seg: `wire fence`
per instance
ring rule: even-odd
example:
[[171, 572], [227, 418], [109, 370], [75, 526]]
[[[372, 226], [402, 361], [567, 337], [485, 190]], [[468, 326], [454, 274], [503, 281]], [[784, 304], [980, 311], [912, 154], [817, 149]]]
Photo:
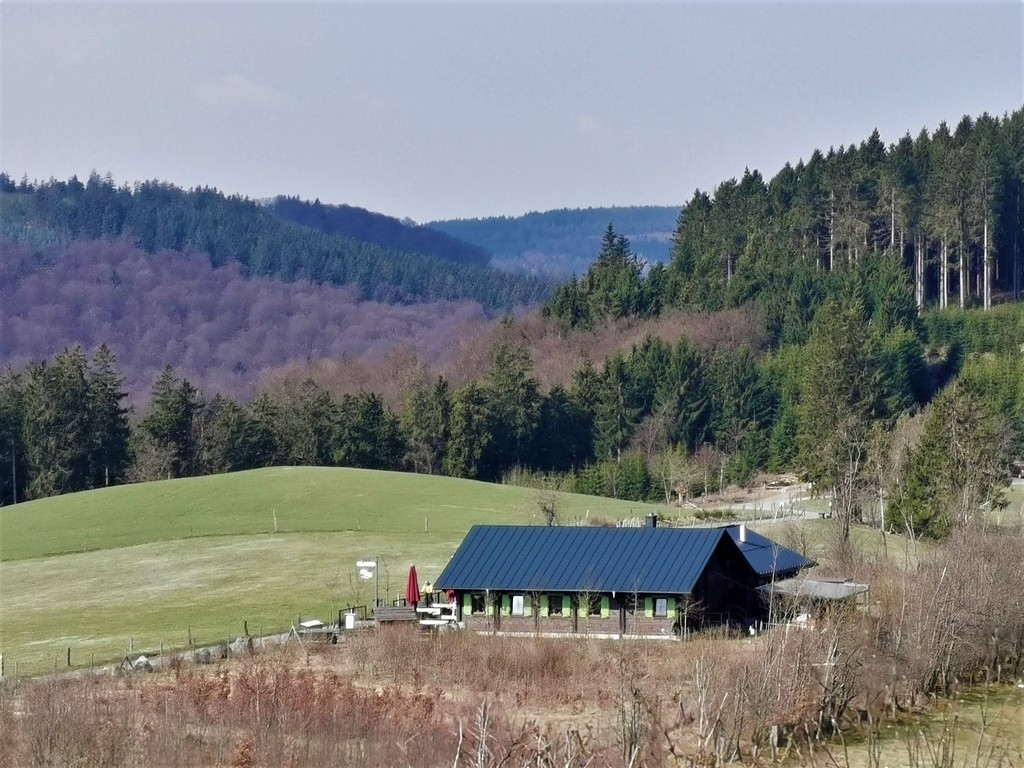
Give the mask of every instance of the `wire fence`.
[[346, 631], [366, 629], [373, 624], [373, 607], [368, 605], [353, 605], [337, 610], [337, 622], [324, 623], [297, 616], [290, 626], [263, 626], [243, 621], [241, 627], [225, 631], [218, 640], [209, 630], [193, 633], [192, 626], [187, 626], [180, 642], [162, 641], [155, 645], [139, 642], [133, 637], [128, 637], [120, 661], [107, 652], [96, 653], [81, 646], [66, 645], [55, 651], [50, 661], [40, 661], [37, 656], [25, 662], [0, 651], [0, 683], [22, 678], [61, 673], [76, 673], [84, 671], [148, 671], [162, 667], [176, 658], [202, 664], [226, 658], [233, 654], [272, 644], [280, 644], [294, 638], [300, 639], [321, 635], [334, 639]]

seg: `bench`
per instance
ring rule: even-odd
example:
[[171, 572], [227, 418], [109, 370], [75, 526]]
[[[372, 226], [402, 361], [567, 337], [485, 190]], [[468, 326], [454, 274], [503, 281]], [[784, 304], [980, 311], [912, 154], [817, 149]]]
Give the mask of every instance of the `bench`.
[[413, 606], [380, 606], [374, 608], [373, 613], [374, 619], [379, 623], [407, 621], [417, 621], [417, 615]]

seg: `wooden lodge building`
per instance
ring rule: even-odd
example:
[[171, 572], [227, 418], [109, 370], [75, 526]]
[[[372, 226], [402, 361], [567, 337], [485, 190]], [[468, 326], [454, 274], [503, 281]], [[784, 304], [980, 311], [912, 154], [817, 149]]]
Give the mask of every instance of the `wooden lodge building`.
[[714, 625], [751, 626], [764, 616], [765, 602], [757, 588], [792, 576], [814, 563], [741, 525], [715, 528], [660, 528], [651, 517], [644, 528], [506, 526], [474, 525], [434, 585], [456, 597], [460, 623], [468, 629], [491, 632], [671, 637], [686, 628]]

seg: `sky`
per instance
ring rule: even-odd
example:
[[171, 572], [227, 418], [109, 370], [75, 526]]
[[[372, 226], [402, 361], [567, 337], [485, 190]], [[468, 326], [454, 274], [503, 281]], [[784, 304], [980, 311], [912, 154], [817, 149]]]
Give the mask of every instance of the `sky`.
[[815, 150], [862, 141], [877, 127], [886, 144], [969, 114], [1003, 114], [1024, 104], [1024, 6], [1020, 0], [977, 2], [518, 2], [229, 2], [51, 3], [5, 0], [0, 5], [0, 167], [15, 179], [84, 178], [94, 169], [119, 183], [158, 179], [185, 187], [208, 186], [258, 199], [282, 194], [365, 208], [417, 221], [519, 214], [534, 210], [619, 205], [683, 205], [694, 193], [755, 168], [768, 177]]

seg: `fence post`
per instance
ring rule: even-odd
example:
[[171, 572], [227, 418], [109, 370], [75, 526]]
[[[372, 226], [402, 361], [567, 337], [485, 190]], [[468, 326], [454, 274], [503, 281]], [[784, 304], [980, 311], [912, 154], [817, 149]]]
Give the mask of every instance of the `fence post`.
[[67, 647], [67, 667], [71, 667], [71, 646]]

